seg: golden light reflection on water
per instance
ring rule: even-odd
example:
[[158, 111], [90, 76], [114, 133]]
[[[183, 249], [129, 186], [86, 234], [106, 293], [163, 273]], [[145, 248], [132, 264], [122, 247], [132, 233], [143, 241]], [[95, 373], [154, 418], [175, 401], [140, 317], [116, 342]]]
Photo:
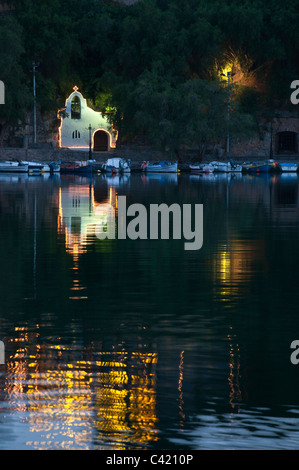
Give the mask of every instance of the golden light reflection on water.
[[262, 268], [267, 270], [265, 258], [265, 250], [263, 242], [258, 240], [250, 240], [246, 241], [238, 240], [233, 240], [226, 244], [219, 245], [217, 252], [212, 261], [212, 270], [214, 278], [216, 282], [215, 286], [215, 290], [218, 296], [223, 300], [228, 302], [233, 298], [239, 294], [241, 288], [244, 289], [249, 288], [249, 282], [253, 277], [258, 269]]
[[[115, 449], [122, 450], [127, 439], [136, 446], [141, 448], [147, 442], [157, 440], [156, 394], [155, 390], [156, 380], [154, 371], [157, 360], [157, 353], [148, 353], [134, 352], [130, 354], [124, 353], [114, 355], [103, 353], [103, 360], [96, 363], [104, 369], [97, 374], [97, 379], [103, 386], [97, 389], [96, 400], [98, 417], [97, 422], [97, 428], [106, 441], [108, 436], [118, 443]], [[106, 361], [109, 356], [110, 360]]]
[[[258, 271], [267, 272], [267, 266], [264, 242], [257, 240], [232, 240], [227, 244], [222, 244], [218, 246], [218, 250], [212, 262], [212, 270], [215, 283], [214, 290], [215, 296], [225, 308], [234, 310], [233, 302], [238, 300], [242, 294], [247, 295], [251, 287], [251, 282]], [[241, 387], [241, 354], [238, 339], [231, 326], [227, 335], [228, 345], [228, 374], [227, 378], [229, 389], [228, 401], [233, 411], [240, 412], [240, 404], [245, 397]]]
[[[58, 343], [48, 346], [39, 343], [39, 332], [32, 333], [27, 327], [14, 331], [19, 336], [13, 341], [15, 349], [7, 361], [7, 371], [4, 389], [10, 408], [13, 412], [22, 412], [29, 427], [29, 432], [32, 437], [27, 440], [27, 447], [37, 449], [78, 449], [103, 448], [123, 449], [131, 445], [135, 448], [143, 448], [148, 442], [157, 440], [156, 385], [155, 367], [158, 358], [156, 353], [135, 351], [127, 352], [98, 352], [95, 359], [88, 351], [89, 358], [74, 358], [79, 353], [69, 346]], [[29, 346], [25, 347], [21, 345], [29, 339]], [[33, 347], [30, 342], [38, 343]]]

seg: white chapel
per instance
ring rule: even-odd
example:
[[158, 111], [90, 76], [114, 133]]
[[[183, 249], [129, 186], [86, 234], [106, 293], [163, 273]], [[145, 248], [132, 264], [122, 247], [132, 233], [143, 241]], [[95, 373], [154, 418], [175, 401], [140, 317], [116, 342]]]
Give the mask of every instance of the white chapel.
[[89, 150], [91, 144], [92, 151], [110, 151], [116, 147], [117, 134], [113, 129], [106, 116], [101, 113], [94, 110], [87, 106], [87, 101], [79, 91], [77, 85], [72, 89], [74, 90], [66, 100], [65, 108], [59, 110], [58, 116], [61, 120], [61, 124], [59, 128], [59, 147], [87, 151]]

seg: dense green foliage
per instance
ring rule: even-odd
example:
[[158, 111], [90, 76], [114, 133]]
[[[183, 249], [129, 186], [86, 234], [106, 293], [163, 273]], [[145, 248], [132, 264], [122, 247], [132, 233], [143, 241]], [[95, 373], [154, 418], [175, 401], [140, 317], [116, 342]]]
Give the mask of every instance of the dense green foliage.
[[212, 0], [143, 0], [130, 7], [116, 2], [97, 0], [15, 0], [16, 9], [12, 17], [2, 16], [0, 24], [0, 37], [6, 39], [0, 53], [2, 80], [6, 81], [9, 99], [1, 117], [11, 121], [25, 109], [27, 96], [32, 86], [32, 60], [38, 61], [38, 103], [42, 111], [60, 107], [76, 83], [94, 106], [103, 111], [108, 108], [114, 110], [111, 117], [122, 139], [144, 135], [155, 145], [177, 152], [182, 145], [197, 144], [203, 150], [208, 142], [217, 142], [223, 138], [227, 129], [226, 115], [228, 94], [226, 84], [220, 77], [221, 68], [228, 62], [237, 62], [244, 75], [255, 79], [231, 89], [232, 95], [230, 121], [232, 131], [239, 135], [249, 130], [259, 112], [273, 102], [288, 100], [290, 83], [299, 77], [299, 38], [298, 31], [299, 23], [298, 0], [289, 0], [288, 5], [278, 0]]
[[0, 106], [0, 136], [5, 130], [9, 123], [15, 123], [18, 117], [22, 117], [26, 108], [29, 104], [29, 96], [28, 91], [25, 85], [26, 77], [23, 69], [21, 65], [21, 57], [24, 53], [24, 48], [22, 40], [22, 29], [19, 23], [12, 17], [0, 17], [0, 40], [1, 44], [0, 61], [1, 79], [6, 86], [5, 93], [5, 106]]

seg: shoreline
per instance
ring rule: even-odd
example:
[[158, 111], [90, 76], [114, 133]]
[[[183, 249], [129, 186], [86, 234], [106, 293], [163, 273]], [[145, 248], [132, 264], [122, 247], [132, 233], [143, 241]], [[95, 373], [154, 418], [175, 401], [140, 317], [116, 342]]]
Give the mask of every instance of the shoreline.
[[[89, 152], [85, 151], [54, 147], [50, 145], [48, 146], [41, 146], [25, 148], [3, 147], [0, 148], [0, 161], [11, 160], [23, 160], [47, 163], [61, 161], [77, 161], [89, 159]], [[101, 164], [109, 158], [118, 157], [131, 160], [132, 169], [139, 169], [143, 161], [171, 160], [167, 154], [148, 148], [123, 147], [109, 152], [92, 152], [91, 160], [95, 160], [95, 164]], [[237, 163], [252, 162], [262, 162], [269, 160], [270, 156], [252, 155], [239, 156], [233, 155], [224, 155], [221, 157], [214, 155], [207, 155], [200, 163], [208, 163], [212, 161], [227, 161], [232, 160]], [[286, 162], [299, 163], [299, 155], [273, 155], [272, 159], [278, 162]], [[180, 169], [189, 169], [189, 164], [196, 162], [196, 158], [191, 156], [189, 158], [185, 155], [184, 160], [179, 163]]]

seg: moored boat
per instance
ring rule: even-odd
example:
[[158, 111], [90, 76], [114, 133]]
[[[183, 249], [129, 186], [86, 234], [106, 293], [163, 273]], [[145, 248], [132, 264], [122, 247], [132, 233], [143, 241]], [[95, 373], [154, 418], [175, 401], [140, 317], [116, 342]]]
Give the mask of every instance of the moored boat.
[[280, 164], [279, 162], [279, 167], [282, 172], [297, 172], [298, 170], [298, 164], [294, 162], [281, 162]]
[[141, 167], [142, 170], [148, 172], [176, 172], [178, 171], [178, 164], [177, 162], [173, 163], [167, 161], [163, 161], [155, 162], [144, 161]]
[[279, 167], [278, 163], [273, 160], [267, 160], [269, 161], [261, 162], [255, 162], [243, 163], [242, 166], [242, 172], [247, 173], [268, 173], [274, 171], [279, 171]]
[[132, 170], [131, 169], [130, 161], [119, 157], [116, 157], [108, 159], [102, 165], [101, 170], [106, 173], [112, 173], [116, 174], [117, 173], [128, 173]]
[[212, 173], [215, 171], [215, 167], [211, 164], [191, 164], [190, 163], [189, 168], [192, 173]]
[[41, 173], [45, 173], [50, 172], [50, 166], [47, 164], [42, 163], [38, 162], [28, 161], [21, 161], [21, 164], [28, 165], [29, 169], [29, 173], [33, 173], [36, 174]]
[[214, 166], [214, 171], [217, 172], [222, 172], [226, 173], [235, 172], [242, 172], [242, 165], [237, 164], [232, 160], [228, 161], [230, 162], [224, 162], [214, 161], [210, 164]]
[[5, 162], [0, 162], [0, 172], [19, 173], [28, 173], [28, 165], [23, 164], [19, 162], [11, 161], [3, 161]]
[[60, 168], [60, 172], [62, 173], [66, 173], [85, 174], [92, 173], [93, 169], [93, 167], [91, 163], [86, 161], [76, 161], [74, 162], [65, 162], [61, 163]]

